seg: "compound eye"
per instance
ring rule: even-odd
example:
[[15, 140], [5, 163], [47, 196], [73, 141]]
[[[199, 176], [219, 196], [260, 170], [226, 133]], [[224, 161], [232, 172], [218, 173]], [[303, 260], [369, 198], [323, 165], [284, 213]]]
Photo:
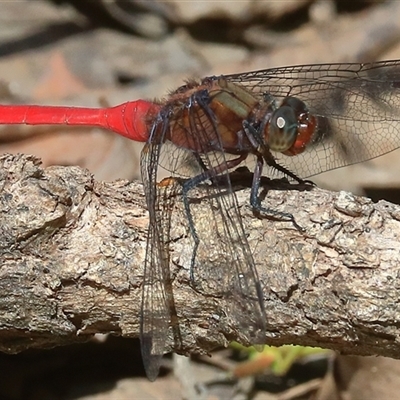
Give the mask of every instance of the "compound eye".
[[298, 133], [297, 119], [294, 111], [292, 107], [288, 106], [282, 106], [273, 112], [269, 126], [268, 133], [268, 144], [271, 150], [279, 152], [284, 152], [291, 148], [295, 141]]

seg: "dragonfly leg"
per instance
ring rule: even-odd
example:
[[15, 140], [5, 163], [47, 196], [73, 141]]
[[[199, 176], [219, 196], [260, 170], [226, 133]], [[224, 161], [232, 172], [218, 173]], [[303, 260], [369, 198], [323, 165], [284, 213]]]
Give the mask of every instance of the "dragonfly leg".
[[259, 195], [258, 196], [259, 191], [260, 183], [264, 161], [264, 159], [260, 154], [257, 158], [256, 167], [254, 171], [253, 180], [250, 197], [250, 203], [253, 209], [257, 214], [261, 214], [266, 217], [280, 220], [284, 220], [289, 221], [300, 231], [304, 231], [304, 228], [297, 224], [293, 215], [293, 214], [285, 212], [274, 210], [270, 208], [262, 206]]

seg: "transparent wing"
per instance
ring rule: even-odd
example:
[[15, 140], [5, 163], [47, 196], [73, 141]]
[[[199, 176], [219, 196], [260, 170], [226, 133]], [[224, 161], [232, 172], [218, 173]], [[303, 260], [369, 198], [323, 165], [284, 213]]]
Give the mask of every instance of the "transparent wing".
[[[251, 250], [249, 246], [243, 226], [237, 200], [230, 183], [228, 161], [215, 143], [220, 143], [217, 118], [208, 107], [207, 102], [202, 102], [194, 97], [190, 99], [191, 107], [186, 109], [188, 124], [180, 127], [179, 134], [181, 143], [191, 143], [191, 147], [198, 150], [189, 154], [191, 167], [183, 169], [187, 179], [182, 184], [182, 199], [186, 205], [188, 228], [193, 238], [191, 268], [194, 288], [210, 295], [224, 298], [226, 306], [225, 310], [232, 327], [236, 326], [241, 335], [251, 343], [265, 343], [265, 314], [261, 288]], [[168, 170], [173, 177], [182, 177], [182, 164], [180, 159], [175, 159], [182, 149], [171, 152], [171, 146], [161, 146], [159, 160], [169, 160]], [[201, 185], [203, 207], [201, 213], [195, 214], [192, 206], [194, 188]], [[210, 151], [209, 143], [214, 143], [215, 151]], [[213, 179], [217, 177], [218, 183]]]
[[166, 302], [165, 288], [163, 282], [163, 271], [160, 263], [157, 259], [159, 254], [156, 237], [157, 233], [153, 227], [150, 227], [148, 233], [148, 242], [147, 246], [142, 296], [141, 315], [141, 327], [140, 334], [142, 357], [147, 376], [153, 382], [158, 375], [160, 367], [161, 359], [164, 353], [170, 317]]
[[278, 104], [285, 96], [294, 96], [305, 102], [310, 112], [317, 117], [318, 125], [311, 142], [304, 153], [291, 157], [280, 154], [274, 154], [279, 163], [286, 166], [299, 177], [308, 177], [329, 170], [371, 159], [397, 149], [400, 145], [399, 123], [400, 119], [400, 61], [391, 61], [366, 64], [329, 64], [286, 67], [226, 76], [226, 78], [245, 87], [261, 100], [265, 97], [276, 99]]
[[168, 237], [170, 229], [169, 222], [169, 215], [158, 211], [163, 209], [162, 199], [168, 198], [159, 194], [164, 188], [159, 188], [156, 182], [157, 162], [159, 155], [160, 145], [147, 143], [143, 150], [141, 159], [142, 173], [149, 213], [149, 224], [144, 271], [140, 324], [140, 335], [142, 356], [147, 376], [153, 382], [158, 375], [162, 356], [164, 354], [169, 325], [171, 319], [169, 302], [174, 298], [169, 284], [170, 278]]
[[201, 211], [196, 212], [191, 208], [194, 228], [198, 237], [198, 245], [193, 265], [194, 287], [208, 295], [225, 298], [225, 312], [231, 327], [235, 327], [242, 338], [246, 338], [250, 344], [265, 344], [265, 327], [266, 321], [262, 291], [253, 257], [244, 230], [235, 194], [231, 192], [230, 188], [229, 176], [224, 176], [225, 183], [220, 182], [221, 186], [210, 184], [202, 186], [201, 192], [208, 192], [203, 198]]

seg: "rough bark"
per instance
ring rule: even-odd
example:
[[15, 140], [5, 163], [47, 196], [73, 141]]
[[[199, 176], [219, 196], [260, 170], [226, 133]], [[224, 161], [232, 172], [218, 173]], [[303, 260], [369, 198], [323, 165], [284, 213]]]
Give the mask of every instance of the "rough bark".
[[[88, 171], [75, 167], [52, 167], [43, 169], [33, 156], [7, 156], [0, 157], [0, 209], [2, 233], [0, 237], [0, 351], [13, 353], [29, 348], [44, 348], [88, 339], [98, 332], [138, 337], [139, 315], [148, 218], [141, 183], [120, 181], [110, 183], [96, 182]], [[248, 204], [249, 192], [247, 188], [236, 192], [249, 242], [253, 251], [262, 285], [267, 313], [266, 343], [275, 345], [294, 344], [328, 347], [347, 354], [369, 355], [374, 354], [400, 358], [400, 307], [398, 297], [400, 289], [400, 208], [384, 201], [374, 204], [371, 200], [343, 192], [335, 193], [315, 188], [309, 191], [283, 190], [270, 190], [264, 204], [275, 209], [292, 213], [303, 231], [297, 230], [291, 222], [255, 218]], [[216, 316], [221, 315], [221, 301], [194, 291], [186, 281], [177, 279], [173, 282], [177, 308], [184, 338], [184, 352], [206, 351], [228, 342], [219, 329]], [[185, 238], [178, 235], [172, 241], [172, 249], [179, 249]], [[173, 227], [185, 222], [178, 212]], [[198, 203], [198, 213], [202, 211], [202, 202]]]

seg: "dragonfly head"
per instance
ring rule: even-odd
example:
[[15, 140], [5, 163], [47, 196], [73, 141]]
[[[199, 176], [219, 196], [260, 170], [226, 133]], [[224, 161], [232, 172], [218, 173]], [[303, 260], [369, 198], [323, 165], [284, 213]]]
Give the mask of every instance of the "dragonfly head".
[[269, 122], [266, 127], [265, 133], [268, 145], [271, 150], [292, 156], [303, 152], [310, 141], [316, 129], [316, 118], [310, 114], [304, 102], [294, 97], [286, 97], [282, 102], [280, 106], [273, 111]]

